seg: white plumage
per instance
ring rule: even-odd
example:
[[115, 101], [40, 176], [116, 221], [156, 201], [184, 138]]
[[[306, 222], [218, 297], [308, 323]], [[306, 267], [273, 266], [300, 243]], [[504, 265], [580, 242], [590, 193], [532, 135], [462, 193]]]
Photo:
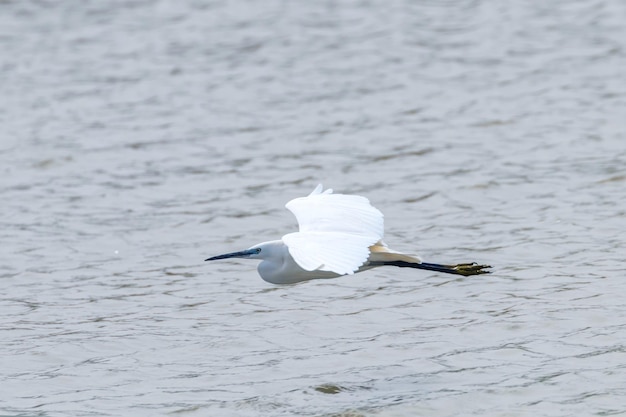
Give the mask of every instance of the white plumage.
[[205, 259], [209, 261], [230, 258], [246, 258], [263, 260], [258, 267], [259, 273], [264, 280], [276, 284], [287, 284], [322, 278], [332, 278], [364, 271], [375, 267], [387, 265], [415, 268], [462, 275], [474, 275], [489, 272], [484, 269], [490, 267], [473, 263], [452, 265], [430, 264], [424, 263], [417, 257], [400, 253], [392, 250], [383, 243], [384, 223], [383, 214], [369, 203], [367, 198], [355, 195], [333, 194], [332, 189], [323, 190], [321, 183], [309, 196], [293, 199], [285, 205], [296, 217], [299, 224], [299, 232], [285, 234], [282, 239], [261, 243], [243, 251], [224, 254]]
[[296, 263], [306, 271], [320, 270], [334, 272], [341, 275], [354, 273], [367, 261], [370, 253], [369, 247], [382, 240], [384, 229], [383, 214], [371, 205], [367, 198], [353, 195], [332, 194], [332, 188], [322, 192], [321, 183], [309, 196], [293, 199], [285, 205], [297, 218], [299, 225], [299, 232], [287, 234], [282, 239]]

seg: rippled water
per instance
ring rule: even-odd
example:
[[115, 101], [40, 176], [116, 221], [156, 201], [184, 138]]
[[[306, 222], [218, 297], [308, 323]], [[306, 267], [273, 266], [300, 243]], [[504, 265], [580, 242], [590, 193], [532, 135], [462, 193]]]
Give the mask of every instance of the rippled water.
[[[302, 2], [191, 1], [27, 2], [0, 1], [0, 173], [0, 288], [0, 414], [27, 416], [209, 415], [214, 416], [580, 416], [626, 414], [625, 206], [626, 202], [626, 3], [619, 1], [500, 2], [496, 1]], [[319, 181], [340, 192], [366, 195], [386, 216], [386, 241], [395, 249], [416, 253], [431, 262], [477, 261], [495, 266], [493, 275], [459, 278], [423, 271], [383, 268], [350, 277], [281, 287], [267, 284], [257, 276], [253, 262], [238, 261], [204, 264], [206, 256], [238, 249], [294, 231], [295, 221], [282, 205], [289, 199], [309, 193]]]

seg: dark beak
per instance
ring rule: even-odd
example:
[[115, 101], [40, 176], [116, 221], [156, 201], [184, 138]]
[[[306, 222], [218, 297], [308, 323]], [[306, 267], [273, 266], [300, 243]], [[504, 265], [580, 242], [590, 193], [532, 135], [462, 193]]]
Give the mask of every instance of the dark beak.
[[246, 250], [230, 253], [220, 255], [212, 257], [205, 259], [205, 261], [210, 261], [223, 259], [232, 258], [245, 258], [257, 252], [254, 250], [249, 249], [247, 250]]

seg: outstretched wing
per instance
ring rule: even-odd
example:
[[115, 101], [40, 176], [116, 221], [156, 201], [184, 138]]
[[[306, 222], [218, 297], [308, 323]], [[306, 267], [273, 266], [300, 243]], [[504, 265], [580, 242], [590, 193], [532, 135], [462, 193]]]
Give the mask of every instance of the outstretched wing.
[[299, 224], [299, 232], [286, 235], [282, 238], [294, 260], [305, 270], [315, 270], [330, 271], [340, 274], [351, 274], [366, 262], [369, 256], [369, 247], [382, 239], [384, 230], [383, 214], [371, 205], [366, 197], [352, 195], [332, 194], [332, 190], [321, 191], [323, 186], [319, 185], [309, 196], [293, 199], [285, 205], [296, 217]]

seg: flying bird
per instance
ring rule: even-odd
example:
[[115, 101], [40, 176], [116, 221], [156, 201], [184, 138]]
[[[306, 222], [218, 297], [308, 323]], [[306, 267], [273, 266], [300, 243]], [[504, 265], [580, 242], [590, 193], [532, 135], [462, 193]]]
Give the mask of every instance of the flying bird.
[[334, 194], [332, 189], [323, 190], [321, 183], [309, 196], [297, 198], [288, 202], [286, 206], [295, 216], [299, 224], [299, 232], [285, 234], [282, 239], [260, 243], [245, 250], [211, 257], [204, 261], [210, 261], [231, 258], [261, 259], [258, 271], [263, 280], [275, 284], [289, 284], [316, 279], [331, 278], [362, 272], [376, 267], [385, 266], [407, 267], [467, 276], [489, 273], [490, 266], [473, 263], [446, 265], [422, 262], [420, 258], [392, 250], [382, 241], [384, 230], [383, 214], [379, 210], [372, 206], [367, 198], [355, 195]]

